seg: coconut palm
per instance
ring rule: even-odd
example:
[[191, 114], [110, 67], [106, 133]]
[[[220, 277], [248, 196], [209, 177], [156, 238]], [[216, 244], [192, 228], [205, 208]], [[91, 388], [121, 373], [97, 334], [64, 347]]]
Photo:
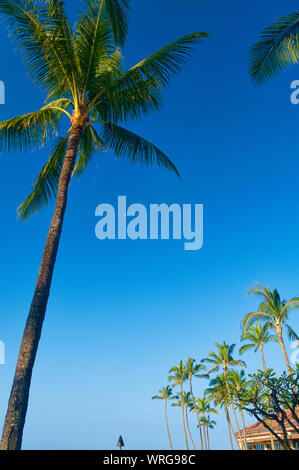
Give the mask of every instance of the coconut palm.
[[241, 341], [247, 341], [247, 343], [242, 346], [239, 351], [240, 355], [253, 348], [255, 353], [260, 350], [263, 366], [265, 374], [267, 369], [266, 364], [264, 356], [264, 345], [270, 342], [280, 342], [276, 336], [269, 333], [269, 325], [266, 324], [262, 325], [258, 322], [256, 323], [248, 327], [248, 329], [244, 332], [242, 336]]
[[[230, 391], [232, 395], [238, 397], [240, 393], [248, 389], [248, 383], [245, 377], [245, 370], [238, 371], [232, 370], [228, 370], [226, 377], [228, 382]], [[243, 409], [239, 406], [238, 408], [241, 416], [243, 428], [243, 448], [247, 450], [247, 439], [246, 432], [245, 419]], [[242, 439], [241, 432], [240, 434], [240, 439]]]
[[166, 425], [168, 437], [171, 449], [173, 451], [173, 447], [170, 434], [168, 422], [167, 411], [167, 406], [168, 400], [175, 398], [171, 395], [173, 395], [172, 388], [169, 386], [165, 386], [167, 387], [163, 387], [158, 391], [159, 395], [156, 395], [152, 397], [152, 399], [156, 399], [163, 400], [165, 409], [164, 407]]
[[259, 83], [274, 78], [286, 67], [292, 64], [297, 64], [299, 61], [298, 35], [299, 31], [299, 12], [280, 17], [262, 31], [259, 42], [253, 45], [250, 50], [250, 73], [252, 78]]
[[204, 421], [208, 416], [210, 413], [218, 414], [218, 411], [210, 406], [211, 400], [206, 396], [201, 397], [203, 398], [197, 398], [195, 401], [195, 406], [192, 402], [191, 409], [195, 411], [197, 410], [197, 413], [201, 415], [201, 424], [203, 424], [203, 432], [204, 436], [205, 448], [206, 451], [209, 447], [208, 444], [208, 437], [206, 432], [206, 428], [204, 422]]
[[[233, 366], [237, 366], [246, 367], [245, 362], [241, 360], [237, 360], [233, 359], [233, 353], [235, 348], [235, 344], [229, 345], [224, 342], [222, 344], [216, 343], [215, 344], [218, 350], [217, 353], [211, 351], [208, 357], [203, 359], [202, 362], [208, 362], [213, 366], [209, 373], [216, 372], [222, 369], [223, 371], [223, 375], [225, 376], [227, 372], [229, 367]], [[236, 425], [238, 431], [240, 434], [240, 429], [238, 421], [232, 401], [231, 402], [231, 407]], [[229, 385], [226, 380], [226, 385], [229, 393]]]
[[187, 392], [183, 391], [182, 394], [182, 400], [179, 395], [176, 396], [177, 402], [172, 404], [172, 406], [180, 406], [183, 411], [184, 409], [185, 413], [186, 421], [186, 425], [191, 442], [193, 446], [194, 450], [196, 450], [196, 449], [192, 435], [190, 429], [188, 415], [188, 410], [192, 404], [192, 401], [190, 392]]
[[238, 447], [240, 447], [236, 434], [232, 425], [230, 417], [228, 408], [232, 402], [231, 393], [228, 391], [226, 375], [222, 374], [211, 380], [209, 386], [205, 392], [210, 399], [214, 401], [215, 405], [220, 407], [224, 409], [226, 418], [231, 448], [233, 451], [234, 447], [233, 445], [232, 434], [233, 434], [235, 440]]
[[299, 297], [295, 297], [288, 301], [282, 300], [276, 288], [271, 291], [268, 287], [264, 288], [262, 285], [258, 284], [247, 290], [248, 294], [252, 294], [261, 298], [261, 302], [258, 308], [258, 311], [249, 313], [245, 316], [242, 322], [243, 333], [254, 323], [259, 319], [266, 327], [275, 331], [277, 335], [282, 351], [289, 375], [292, 375], [292, 371], [286, 350], [283, 335], [283, 328], [286, 328], [289, 338], [299, 340], [298, 336], [287, 322], [289, 314], [292, 310], [299, 308]]
[[[187, 378], [187, 374], [184, 366], [183, 365], [182, 361], [180, 361], [178, 365], [173, 367], [169, 370], [170, 376], [169, 374], [168, 380], [172, 382], [172, 387], [179, 386], [180, 388], [180, 397], [181, 403], [182, 405], [184, 400], [183, 391], [183, 384], [186, 380]], [[184, 410], [184, 406], [181, 406], [182, 414], [182, 421], [185, 441], [186, 447], [189, 450], [188, 442], [187, 437], [186, 430], [185, 417]]]
[[201, 445], [201, 449], [203, 450], [203, 446], [202, 429], [199, 414], [196, 406], [195, 405], [195, 399], [193, 391], [192, 382], [193, 377], [202, 378], [209, 378], [208, 374], [204, 373], [201, 373], [201, 371], [206, 371], [206, 366], [202, 364], [196, 364], [195, 359], [193, 359], [188, 356], [188, 357], [185, 361], [185, 365], [184, 365], [187, 375], [189, 382], [190, 392], [192, 401], [197, 418], [198, 423], [198, 427], [200, 434]]
[[213, 420], [211, 420], [210, 416], [208, 416], [203, 419], [202, 417], [201, 419], [201, 423], [206, 430], [208, 449], [209, 451], [210, 449], [210, 442], [209, 433], [209, 429], [214, 429], [217, 423]]
[[145, 139], [124, 128], [122, 124], [128, 120], [141, 118], [143, 114], [159, 108], [159, 92], [182, 67], [192, 51], [192, 46], [209, 35], [205, 33], [193, 33], [176, 40], [155, 52], [127, 71], [123, 71], [120, 48], [125, 45], [128, 28], [129, 0], [85, 0], [85, 10], [72, 28], [64, 11], [64, 2], [57, 0], [0, 0], [0, 14], [7, 16], [10, 29], [24, 55], [29, 73], [45, 92], [45, 104], [38, 110], [0, 123], [0, 151], [35, 149], [51, 141], [58, 132], [62, 117], [68, 121], [68, 131], [56, 140], [49, 158], [34, 182], [32, 191], [19, 208], [19, 217], [26, 220], [44, 205], [56, 198], [55, 207], [43, 254], [34, 294], [21, 345], [1, 442], [0, 449], [20, 449], [28, 402], [32, 374], [48, 300], [67, 202], [68, 189], [72, 177], [81, 175], [96, 152], [110, 150], [119, 158], [128, 158], [135, 162], [151, 165], [155, 161], [160, 166], [178, 173], [174, 165], [164, 153]]

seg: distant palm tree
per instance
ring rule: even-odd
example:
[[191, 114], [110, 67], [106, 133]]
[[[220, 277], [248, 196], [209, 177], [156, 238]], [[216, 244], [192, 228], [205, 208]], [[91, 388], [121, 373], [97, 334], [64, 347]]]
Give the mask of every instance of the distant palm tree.
[[232, 435], [233, 434], [238, 447], [239, 445], [235, 432], [232, 425], [229, 413], [228, 408], [231, 402], [231, 397], [227, 389], [227, 383], [226, 379], [223, 374], [222, 375], [218, 375], [215, 379], [211, 380], [209, 386], [205, 392], [209, 398], [214, 401], [215, 405], [221, 407], [219, 408], [224, 408], [227, 424], [231, 449], [234, 450]]
[[[201, 413], [201, 425], [204, 421], [209, 415], [210, 414], [218, 414], [218, 411], [210, 406], [211, 400], [206, 396], [201, 397], [203, 398], [197, 398], [195, 401], [195, 407], [192, 403], [191, 409], [193, 410], [197, 410], [200, 415]], [[208, 438], [205, 425], [203, 424], [203, 430], [205, 446], [205, 450], [207, 450], [209, 446], [208, 445]]]
[[264, 288], [262, 285], [258, 284], [248, 290], [248, 294], [252, 294], [261, 298], [261, 302], [258, 308], [258, 311], [249, 313], [245, 316], [242, 322], [243, 334], [247, 331], [250, 326], [258, 320], [262, 321], [268, 328], [274, 330], [277, 335], [282, 351], [289, 375], [292, 375], [292, 371], [287, 354], [283, 337], [283, 327], [286, 327], [290, 339], [299, 339], [297, 335], [287, 322], [290, 311], [299, 308], [299, 297], [295, 297], [288, 301], [281, 300], [279, 293], [275, 288], [272, 292], [269, 288]]
[[179, 394], [175, 397], [178, 401], [177, 402], [172, 404], [172, 406], [180, 406], [183, 410], [184, 408], [186, 419], [186, 424], [189, 436], [193, 446], [194, 450], [196, 450], [196, 449], [192, 436], [189, 425], [188, 413], [188, 409], [189, 409], [192, 402], [191, 396], [190, 392], [187, 392], [183, 391], [182, 395], [183, 399], [181, 400]]
[[264, 350], [263, 352], [264, 345], [270, 342], [275, 342], [279, 343], [278, 338], [274, 335], [269, 334], [269, 325], [267, 324], [261, 325], [258, 321], [256, 323], [248, 327], [248, 329], [244, 331], [241, 340], [243, 341], [247, 341], [247, 344], [245, 344], [240, 348], [239, 353], [242, 354], [250, 349], [254, 349], [254, 352], [260, 351], [262, 359], [263, 367], [265, 374], [267, 370], [264, 355]]
[[172, 386], [174, 387], [178, 385], [179, 385], [180, 389], [180, 395], [182, 415], [182, 420], [185, 442], [187, 450], [189, 450], [188, 442], [187, 437], [186, 431], [185, 416], [183, 403], [184, 401], [183, 392], [184, 394], [183, 388], [183, 384], [186, 380], [187, 378], [187, 374], [184, 366], [183, 365], [182, 361], [180, 361], [180, 362], [177, 366], [173, 367], [169, 370], [170, 376], [169, 374], [168, 380], [172, 382]]
[[[239, 396], [240, 392], [245, 392], [248, 388], [248, 384], [246, 379], [244, 370], [238, 371], [233, 370], [229, 370], [226, 376], [229, 386], [230, 391], [233, 396]], [[247, 440], [245, 420], [243, 409], [240, 407], [238, 407], [241, 416], [243, 428], [243, 446], [244, 450], [247, 449]], [[241, 432], [240, 434], [240, 439], [242, 439]]]
[[173, 449], [173, 447], [170, 434], [168, 422], [167, 413], [167, 403], [169, 399], [173, 399], [173, 394], [172, 390], [170, 386], [165, 386], [167, 387], [162, 387], [159, 391], [159, 395], [156, 395], [151, 398], [153, 399], [157, 399], [164, 400], [165, 410], [165, 418], [168, 436], [169, 441], [171, 449], [172, 451]]
[[199, 373], [202, 371], [206, 371], [206, 367], [202, 364], [196, 364], [195, 359], [188, 357], [185, 362], [184, 366], [186, 371], [189, 382], [190, 392], [192, 401], [197, 418], [198, 423], [198, 427], [200, 434], [201, 445], [201, 449], [203, 449], [203, 442], [201, 424], [199, 414], [196, 406], [195, 405], [195, 399], [192, 386], [192, 379], [193, 377], [202, 378], [209, 378], [209, 375], [205, 373]]
[[293, 64], [298, 64], [299, 60], [299, 48], [298, 44], [299, 24], [299, 11], [294, 13], [280, 17], [262, 31], [259, 42], [253, 45], [250, 50], [250, 73], [253, 80], [259, 83], [274, 78], [286, 67]]
[[28, 67], [28, 72], [46, 93], [45, 105], [39, 110], [0, 123], [0, 151], [24, 150], [44, 145], [56, 135], [62, 117], [67, 117], [69, 129], [65, 135], [57, 140], [49, 159], [35, 180], [32, 192], [19, 208], [19, 216], [25, 220], [52, 199], [56, 200], [54, 212], [45, 246], [32, 302], [22, 341], [3, 431], [0, 449], [20, 449], [28, 404], [31, 379], [49, 296], [67, 202], [68, 188], [73, 175], [81, 175], [97, 150], [103, 152], [110, 150], [119, 158], [128, 158], [132, 161], [150, 165], [155, 161], [160, 166], [178, 173], [174, 165], [164, 153], [145, 139], [122, 127], [129, 119], [137, 120], [149, 111], [159, 109], [159, 92], [183, 66], [192, 51], [192, 46], [209, 35], [205, 33], [193, 33], [176, 40], [158, 50], [127, 71], [122, 70], [122, 58], [119, 48], [124, 46], [127, 37], [129, 0], [85, 0], [86, 9], [72, 29], [65, 12], [64, 2], [57, 0], [0, 0], [0, 14], [6, 15], [12, 35], [17, 39]]
[[[237, 366], [246, 367], [245, 361], [239, 360], [235, 360], [232, 355], [236, 344], [229, 345], [224, 342], [222, 344], [214, 343], [218, 350], [217, 353], [211, 351], [208, 356], [201, 361], [211, 363], [212, 367], [209, 373], [216, 372], [222, 369], [225, 378], [227, 371], [230, 366]], [[231, 407], [236, 425], [238, 431], [240, 434], [240, 429], [238, 421], [232, 401], [231, 402]], [[229, 394], [229, 385], [226, 380], [226, 386]]]
[[214, 429], [217, 423], [213, 420], [211, 420], [210, 416], [208, 416], [203, 419], [202, 417], [201, 420], [201, 424], [205, 427], [207, 436], [208, 450], [210, 450], [210, 444], [209, 433], [209, 429]]

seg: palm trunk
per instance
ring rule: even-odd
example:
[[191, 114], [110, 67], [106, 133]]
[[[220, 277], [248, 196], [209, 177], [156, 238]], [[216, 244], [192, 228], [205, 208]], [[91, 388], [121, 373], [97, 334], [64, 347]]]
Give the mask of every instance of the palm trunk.
[[203, 444], [202, 431], [201, 426], [198, 409], [197, 410], [195, 399], [193, 392], [191, 379], [189, 377], [190, 391], [194, 408], [197, 418], [199, 431], [200, 433], [201, 446], [201, 450], [203, 450]]
[[240, 408], [241, 420], [242, 418], [243, 432], [244, 446], [244, 450], [247, 450], [247, 440], [246, 429], [245, 422], [244, 413], [242, 408]]
[[192, 435], [190, 431], [188, 416], [187, 406], [186, 408], [185, 406], [186, 418], [186, 422], [188, 433], [190, 437], [190, 439], [192, 443], [194, 450], [196, 450], [196, 448], [193, 440]]
[[169, 441], [171, 449], [172, 451], [173, 449], [173, 447], [170, 434], [168, 422], [167, 413], [167, 400], [165, 400], [165, 418], [167, 430]]
[[[262, 344], [258, 347], [260, 347], [260, 349], [263, 365], [264, 372], [265, 374], [267, 373], [267, 369], [265, 360], [264, 355], [263, 348]], [[272, 433], [269, 433], [270, 437], [271, 445], [272, 450], [275, 450], [275, 445], [273, 435]], [[268, 406], [269, 404], [269, 400], [267, 400], [268, 402]], [[270, 420], [269, 423], [270, 425]], [[268, 388], [267, 389], [268, 391]]]
[[209, 433], [209, 426], [206, 427], [207, 442], [208, 446], [208, 450], [210, 450], [210, 446]]
[[21, 449], [23, 432], [28, 404], [30, 387], [32, 374], [46, 310], [57, 253], [62, 230], [63, 221], [67, 202], [67, 197], [68, 189], [77, 154], [78, 147], [84, 128], [86, 120], [77, 120], [73, 119], [72, 125], [72, 129], [60, 176], [54, 213], [50, 226], [42, 258], [34, 294], [24, 332], [20, 349], [3, 430], [0, 446], [0, 450], [17, 450]]
[[232, 407], [233, 414], [237, 429], [238, 433], [240, 437], [240, 444], [236, 437], [236, 434], [234, 433], [237, 444], [240, 450], [245, 450], [245, 448], [242, 437], [238, 422], [237, 418], [233, 404], [231, 404], [231, 409]]
[[285, 346], [282, 334], [282, 330], [281, 326], [277, 326], [279, 327], [276, 327], [276, 330], [279, 340], [283, 354], [286, 364], [288, 372], [291, 377], [292, 373], [292, 372], [288, 357], [285, 347]]
[[184, 410], [183, 399], [183, 386], [181, 382], [181, 403], [182, 415], [183, 427], [185, 442], [187, 451], [188, 450], [189, 450], [188, 442], [187, 438], [185, 422]]
[[204, 421], [205, 423], [205, 417], [204, 412], [202, 412], [203, 424], [203, 430], [204, 438], [205, 450], [207, 450], [207, 441], [206, 437], [205, 426]]
[[231, 426], [229, 414], [228, 410], [226, 405], [224, 407], [225, 409], [225, 413], [228, 427], [230, 442], [232, 451], [233, 450], [234, 450], [232, 437], [231, 430]]

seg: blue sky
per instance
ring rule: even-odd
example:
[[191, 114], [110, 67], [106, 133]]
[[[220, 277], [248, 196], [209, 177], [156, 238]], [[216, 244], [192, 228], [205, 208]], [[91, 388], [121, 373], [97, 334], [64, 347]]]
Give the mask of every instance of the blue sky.
[[[209, 2], [189, 0], [183, 4], [177, 0], [133, 0], [128, 41], [124, 51], [125, 65], [129, 67], [171, 40], [192, 31], [208, 31], [212, 36], [197, 47], [195, 56], [165, 92], [162, 112], [150, 115], [138, 123], [129, 123], [127, 127], [149, 139], [169, 155], [181, 172], [183, 179], [154, 167], [149, 170], [126, 161], [116, 162], [112, 155], [98, 155], [79, 182], [73, 181], [45, 324], [35, 367], [23, 444], [25, 449], [109, 449], [115, 447], [119, 434], [123, 435], [127, 449], [164, 448], [168, 446], [161, 403], [150, 401], [158, 388], [167, 383], [168, 369], [189, 355], [199, 360], [208, 354], [215, 342], [239, 343], [241, 316], [255, 308], [257, 301], [246, 296], [246, 289], [256, 281], [278, 289], [284, 299], [298, 294], [299, 255], [298, 144], [299, 107], [290, 103], [290, 82], [299, 79], [299, 68], [294, 66], [272, 82], [256, 87], [248, 77], [248, 48], [258, 37], [258, 33], [278, 16], [296, 11], [298, 1], [254, 0], [250, 2], [213, 0]], [[16, 220], [16, 209], [28, 193], [35, 177], [48, 155], [48, 148], [36, 153], [3, 155], [0, 160], [0, 177], [2, 269], [0, 306], [1, 318], [0, 338], [6, 344], [6, 365], [0, 365], [0, 426], [3, 421], [20, 343], [53, 207], [44, 210], [25, 224]], [[184, 251], [182, 241], [100, 241], [94, 236], [96, 206], [103, 202], [115, 204], [118, 195], [126, 195], [129, 203], [204, 203], [204, 247], [198, 252]], [[0, 120], [39, 108], [45, 97], [25, 74], [21, 56], [3, 26], [0, 31], [2, 62], [0, 77], [6, 84], [6, 105], [0, 107]], [[179, 410], [170, 409], [170, 425], [175, 448], [184, 448]], [[211, 438], [213, 448], [228, 448], [224, 418], [221, 414]], [[283, 369], [281, 350], [276, 345], [265, 348], [267, 365]], [[260, 364], [260, 358], [250, 352], [245, 358], [250, 372]], [[79, 1], [67, 2], [71, 16], [80, 8]], [[290, 321], [295, 330], [299, 328], [299, 314], [294, 312]], [[194, 385], [197, 393], [202, 395], [206, 382]]]

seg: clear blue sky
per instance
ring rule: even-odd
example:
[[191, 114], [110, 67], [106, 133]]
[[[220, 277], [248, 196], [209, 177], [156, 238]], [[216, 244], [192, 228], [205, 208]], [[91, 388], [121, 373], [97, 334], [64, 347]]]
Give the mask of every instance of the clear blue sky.
[[[115, 447], [118, 436], [122, 434], [128, 449], [168, 447], [161, 404], [150, 399], [167, 382], [168, 369], [189, 354], [199, 360], [212, 349], [215, 341], [239, 342], [241, 317], [256, 306], [255, 300], [246, 297], [246, 289], [255, 281], [277, 288], [285, 299], [298, 294], [299, 254], [298, 140], [299, 130], [299, 108], [290, 103], [290, 82], [299, 78], [299, 67], [292, 67], [277, 80], [259, 87], [254, 86], [248, 75], [248, 47], [256, 40], [261, 29], [280, 15], [296, 11], [299, 3], [293, 0], [210, 1], [188, 0], [183, 3], [177, 0], [133, 0], [128, 43], [124, 51], [125, 64], [129, 67], [174, 38], [195, 31], [208, 31], [212, 36], [197, 48], [195, 57], [166, 91], [161, 112], [147, 117], [141, 122], [128, 125], [163, 149], [173, 160], [182, 174], [182, 179], [156, 168], [148, 169], [125, 162], [116, 162], [112, 155], [98, 155], [79, 182], [73, 180], [48, 310], [33, 377], [23, 448], [46, 449], [107, 449]], [[34, 154], [2, 155], [0, 160], [1, 242], [1, 318], [0, 339], [6, 343], [6, 365], [0, 366], [0, 423], [2, 427], [21, 338], [33, 291], [43, 247], [53, 207], [45, 210], [25, 224], [16, 220], [16, 209], [28, 193], [35, 176], [48, 156], [48, 148]], [[198, 252], [184, 252], [181, 241], [98, 241], [94, 235], [96, 206], [103, 202], [114, 203], [118, 195], [126, 195], [129, 203], [204, 203], [205, 221], [204, 247]], [[6, 105], [0, 107], [0, 120], [38, 108], [45, 98], [25, 75], [20, 53], [8, 38], [6, 28], [0, 30], [1, 52], [1, 79], [6, 83]], [[184, 447], [179, 410], [170, 409], [170, 426], [176, 449]], [[222, 414], [211, 437], [213, 448], [227, 448], [225, 421]], [[267, 364], [281, 369], [283, 363], [280, 348], [276, 345], [265, 348]], [[260, 358], [251, 352], [245, 358], [251, 371], [259, 364]], [[67, 1], [71, 15], [75, 14], [80, 1]], [[295, 329], [299, 327], [299, 314], [294, 312], [291, 323]], [[206, 382], [195, 384], [196, 393], [202, 394]]]

